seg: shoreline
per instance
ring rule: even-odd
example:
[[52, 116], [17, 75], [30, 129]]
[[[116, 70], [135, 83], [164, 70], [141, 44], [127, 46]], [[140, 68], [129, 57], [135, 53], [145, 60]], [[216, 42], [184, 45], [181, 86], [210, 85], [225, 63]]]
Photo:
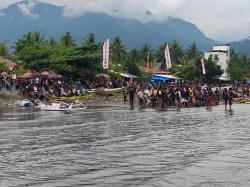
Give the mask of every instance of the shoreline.
[[4, 90], [2, 91], [0, 91], [0, 107], [3, 107], [7, 105], [8, 104], [16, 102], [16, 101], [21, 99], [21, 96], [17, 93]]

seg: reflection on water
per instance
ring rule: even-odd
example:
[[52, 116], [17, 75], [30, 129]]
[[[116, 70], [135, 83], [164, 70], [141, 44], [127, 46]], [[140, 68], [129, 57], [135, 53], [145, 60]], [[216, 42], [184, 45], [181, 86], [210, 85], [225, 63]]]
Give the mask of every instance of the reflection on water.
[[143, 111], [131, 110], [124, 106], [108, 106], [92, 107], [80, 113], [65, 114], [58, 112], [37, 112], [9, 109], [1, 109], [0, 114], [0, 186], [116, 186], [237, 186], [250, 186], [250, 180], [249, 176], [250, 170], [250, 120], [249, 115], [250, 105], [234, 105], [234, 112], [225, 112], [222, 105], [209, 111], [202, 108], [184, 109], [180, 112], [170, 109], [168, 111], [160, 112], [148, 109]]

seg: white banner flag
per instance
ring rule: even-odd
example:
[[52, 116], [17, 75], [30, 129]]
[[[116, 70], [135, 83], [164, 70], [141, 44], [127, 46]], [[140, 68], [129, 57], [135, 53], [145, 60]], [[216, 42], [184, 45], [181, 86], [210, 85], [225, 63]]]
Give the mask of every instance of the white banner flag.
[[205, 64], [204, 59], [201, 59], [201, 62], [202, 72], [204, 76], [206, 73]]
[[103, 47], [103, 69], [108, 69], [109, 65], [109, 39], [108, 39], [104, 42]]
[[172, 67], [170, 53], [169, 46], [168, 43], [165, 49], [165, 53], [166, 65], [166, 69], [170, 69]]

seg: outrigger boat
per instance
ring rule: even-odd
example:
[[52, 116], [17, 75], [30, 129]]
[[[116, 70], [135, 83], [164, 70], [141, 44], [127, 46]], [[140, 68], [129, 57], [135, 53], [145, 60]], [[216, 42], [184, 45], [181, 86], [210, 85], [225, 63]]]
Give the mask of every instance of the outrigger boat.
[[248, 104], [250, 103], [250, 98], [245, 97], [247, 98], [241, 97], [243, 98], [234, 98], [235, 103], [236, 102]]
[[43, 103], [39, 104], [36, 108], [38, 108], [42, 110], [43, 111], [68, 111], [85, 110], [86, 108], [86, 106], [84, 104], [80, 103], [75, 103], [77, 104], [72, 103], [70, 104], [62, 102], [58, 103], [52, 103], [51, 105], [47, 105]]
[[123, 88], [115, 88], [111, 89], [105, 88], [100, 88], [88, 91], [89, 93], [93, 93], [97, 95], [101, 95], [106, 96], [113, 94], [118, 94], [124, 92], [126, 89], [126, 87], [121, 87]]
[[83, 96], [79, 96], [67, 97], [66, 96], [60, 97], [53, 97], [51, 98], [55, 101], [70, 102], [78, 100], [81, 101], [90, 99], [95, 95], [92, 93], [88, 94], [87, 94]]

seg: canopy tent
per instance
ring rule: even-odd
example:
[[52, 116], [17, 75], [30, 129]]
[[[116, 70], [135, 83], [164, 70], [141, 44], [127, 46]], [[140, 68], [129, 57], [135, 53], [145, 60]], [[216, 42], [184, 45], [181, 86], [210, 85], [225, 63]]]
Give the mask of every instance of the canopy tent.
[[45, 71], [41, 73], [41, 75], [43, 78], [54, 79], [58, 79], [62, 78], [62, 75], [60, 75], [52, 71]]
[[129, 73], [121, 73], [120, 76], [123, 77], [133, 79], [137, 79], [138, 77]]
[[158, 74], [154, 74], [151, 79], [151, 81], [160, 81], [175, 80], [179, 80], [181, 79], [172, 75], [166, 75]]
[[169, 78], [158, 76], [152, 76], [151, 81], [164, 81], [171, 80]]
[[110, 76], [106, 74], [102, 73], [100, 74], [98, 74], [97, 77], [99, 78], [110, 79]]
[[222, 76], [218, 78], [218, 80], [225, 81], [230, 81], [231, 79], [227, 77], [222, 77]]
[[40, 73], [39, 73], [35, 71], [28, 71], [28, 72], [22, 75], [19, 75], [18, 78], [21, 79], [32, 79], [36, 78], [40, 76]]

